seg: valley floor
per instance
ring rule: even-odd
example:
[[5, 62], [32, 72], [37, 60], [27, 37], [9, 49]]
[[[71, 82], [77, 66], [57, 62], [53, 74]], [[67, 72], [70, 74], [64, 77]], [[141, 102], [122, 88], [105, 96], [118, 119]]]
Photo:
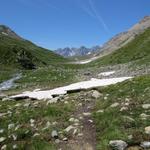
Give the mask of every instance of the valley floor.
[[[8, 149], [13, 150], [11, 149], [47, 150], [107, 150], [115, 149], [122, 150], [126, 148], [128, 150], [144, 150], [145, 146], [150, 145], [150, 86], [150, 72], [149, 67], [145, 66], [137, 67], [139, 68], [130, 67], [130, 65], [125, 64], [121, 65], [97, 68], [79, 68], [59, 70], [50, 70], [42, 68], [33, 72], [23, 72], [23, 78], [17, 81], [18, 87], [11, 89], [0, 94], [0, 146], [2, 150]], [[106, 87], [102, 87], [75, 92], [71, 92], [67, 94], [58, 96], [52, 99], [43, 100], [27, 99], [10, 100], [6, 95], [11, 95], [19, 93], [23, 90], [28, 90], [38, 88], [47, 89], [69, 84], [69, 83], [84, 80], [89, 80], [91, 77], [102, 78], [123, 77], [121, 76], [135, 76], [134, 79]], [[107, 76], [102, 76], [101, 72], [109, 71], [113, 71], [113, 70], [117, 71]], [[111, 144], [110, 141], [115, 142], [120, 139], [119, 143]]]

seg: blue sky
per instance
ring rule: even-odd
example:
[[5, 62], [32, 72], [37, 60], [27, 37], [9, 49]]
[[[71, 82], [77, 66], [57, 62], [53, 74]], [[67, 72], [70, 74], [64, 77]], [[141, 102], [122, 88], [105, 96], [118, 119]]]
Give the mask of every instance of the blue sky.
[[49, 49], [63, 48], [68, 46], [71, 47], [79, 47], [82, 45], [89, 47], [96, 45], [101, 45], [108, 40], [113, 36], [118, 33], [126, 30], [137, 22], [146, 15], [150, 15], [150, 0], [1, 0], [0, 7], [0, 24], [4, 24], [12, 28], [16, 32], [23, 37], [34, 42], [39, 45], [45, 47]]

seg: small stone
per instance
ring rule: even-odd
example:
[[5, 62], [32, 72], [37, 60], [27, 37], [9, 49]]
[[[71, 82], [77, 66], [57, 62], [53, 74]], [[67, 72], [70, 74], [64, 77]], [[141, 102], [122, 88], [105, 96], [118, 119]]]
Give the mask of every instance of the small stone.
[[66, 138], [63, 138], [63, 141], [68, 141], [68, 138], [64, 137]]
[[70, 102], [66, 101], [65, 100], [64, 104], [68, 104]]
[[13, 149], [17, 149], [19, 147], [16, 145], [17, 144], [13, 145]]
[[92, 94], [92, 97], [96, 99], [100, 98], [102, 95], [101, 93], [95, 90], [94, 90]]
[[3, 101], [11, 101], [13, 99], [11, 99], [7, 97], [6, 97], [1, 100]]
[[65, 129], [66, 132], [70, 132], [69, 131], [75, 128], [71, 125], [69, 126]]
[[150, 108], [150, 104], [143, 104], [142, 107], [144, 109], [149, 109]]
[[145, 141], [143, 142], [142, 142], [140, 146], [144, 148], [145, 149], [146, 149], [150, 148], [150, 142], [149, 141]]
[[22, 125], [18, 125], [15, 127], [15, 131], [17, 131], [21, 126]]
[[133, 139], [133, 137], [134, 136], [130, 135], [128, 137], [129, 140]]
[[150, 115], [148, 115], [144, 113], [140, 114], [141, 119], [145, 120], [150, 117]]
[[14, 106], [16, 107], [20, 107], [21, 105], [22, 104], [18, 103]]
[[74, 118], [70, 118], [69, 121], [70, 122], [78, 123], [79, 121], [79, 120]]
[[87, 120], [91, 123], [93, 123], [93, 120]]
[[124, 111], [128, 110], [128, 107], [122, 107], [120, 110], [121, 112]]
[[38, 133], [36, 133], [32, 136], [35, 137], [40, 136], [40, 134]]
[[85, 113], [82, 114], [85, 116], [90, 116], [92, 114], [89, 112]]
[[150, 126], [146, 127], [145, 128], [145, 132], [146, 134], [150, 134]]
[[1, 150], [6, 150], [7, 149], [7, 145], [3, 145], [1, 148]]
[[105, 111], [103, 110], [98, 110], [97, 113], [103, 113]]
[[13, 140], [16, 141], [17, 139], [17, 135], [12, 134]]
[[52, 139], [53, 138], [56, 138], [57, 140], [58, 136], [58, 132], [55, 130], [53, 130], [51, 134]]
[[82, 106], [82, 103], [79, 103], [78, 106]]
[[83, 136], [83, 133], [79, 133], [78, 135], [79, 137]]
[[104, 100], [107, 100], [109, 98], [106, 96], [105, 95]]
[[60, 142], [59, 138], [58, 140], [57, 138], [55, 141], [56, 144], [59, 144]]
[[76, 128], [73, 133], [74, 136], [76, 134], [78, 130]]
[[6, 113], [0, 113], [0, 117], [6, 116], [8, 114]]
[[6, 140], [6, 138], [4, 137], [0, 137], [0, 143]]
[[28, 103], [26, 103], [25, 102], [24, 107], [28, 107], [27, 108], [32, 104]]
[[111, 147], [117, 150], [126, 150], [124, 149], [128, 146], [127, 143], [121, 140], [112, 140], [114, 141], [110, 141], [109, 144]]
[[13, 123], [8, 125], [8, 130], [10, 130], [14, 128], [15, 126], [15, 124]]
[[115, 103], [113, 104], [109, 107], [114, 108], [120, 105], [119, 104], [119, 103]]
[[4, 129], [0, 129], [0, 133], [4, 133]]
[[53, 104], [53, 103], [57, 103], [59, 99], [59, 97], [54, 97], [56, 98], [53, 98], [49, 100], [48, 100], [46, 105]]
[[35, 123], [35, 120], [34, 119], [30, 119], [30, 123], [33, 124]]

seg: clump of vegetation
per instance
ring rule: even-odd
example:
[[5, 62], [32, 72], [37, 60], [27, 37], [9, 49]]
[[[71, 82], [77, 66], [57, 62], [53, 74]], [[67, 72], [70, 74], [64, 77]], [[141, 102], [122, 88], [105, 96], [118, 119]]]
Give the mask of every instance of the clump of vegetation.
[[[148, 110], [143, 109], [142, 105], [145, 104], [150, 104], [150, 76], [141, 76], [143, 77], [138, 77], [130, 81], [126, 81], [122, 83], [110, 86], [99, 90], [104, 94], [103, 98], [98, 100], [96, 105], [94, 114], [93, 115], [96, 124], [97, 132], [96, 130], [97, 136], [97, 149], [101, 150], [105, 150], [109, 149], [109, 148], [108, 144], [110, 140], [122, 140], [126, 141], [130, 145], [139, 145], [142, 141], [146, 140], [150, 140], [150, 136], [146, 135], [144, 131], [145, 127], [150, 125], [150, 121], [149, 118], [142, 118], [142, 114], [150, 115], [150, 111]], [[102, 113], [97, 113], [98, 110], [104, 110], [104, 112]]]
[[132, 41], [128, 44], [116, 51], [111, 54], [110, 54], [99, 59], [91, 63], [92, 66], [95, 65], [97, 66], [120, 64], [126, 63], [134, 61], [137, 64], [148, 64], [150, 59], [150, 48], [149, 50], [150, 44], [150, 28], [145, 31], [145, 32], [140, 35], [139, 35]]

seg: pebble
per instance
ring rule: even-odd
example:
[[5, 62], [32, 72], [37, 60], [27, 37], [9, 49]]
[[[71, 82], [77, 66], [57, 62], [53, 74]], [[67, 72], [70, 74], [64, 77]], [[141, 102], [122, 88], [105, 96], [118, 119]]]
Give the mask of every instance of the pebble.
[[76, 128], [71, 125], [69, 126], [64, 130], [67, 132], [68, 132], [73, 129]]
[[14, 128], [15, 126], [15, 124], [13, 123], [8, 125], [8, 130], [10, 130]]
[[4, 133], [4, 129], [0, 129], [0, 133]]
[[109, 107], [114, 108], [120, 105], [119, 104], [119, 103], [115, 103], [113, 104]]
[[92, 114], [89, 112], [85, 113], [82, 114], [85, 116], [90, 116]]
[[142, 107], [144, 109], [149, 109], [150, 108], [150, 104], [143, 104]]
[[58, 136], [58, 132], [55, 130], [54, 129], [51, 133], [51, 137], [54, 138], [56, 138], [57, 140]]
[[6, 140], [6, 138], [4, 137], [0, 137], [0, 143]]
[[150, 126], [146, 127], [145, 128], [145, 133], [150, 135]]

